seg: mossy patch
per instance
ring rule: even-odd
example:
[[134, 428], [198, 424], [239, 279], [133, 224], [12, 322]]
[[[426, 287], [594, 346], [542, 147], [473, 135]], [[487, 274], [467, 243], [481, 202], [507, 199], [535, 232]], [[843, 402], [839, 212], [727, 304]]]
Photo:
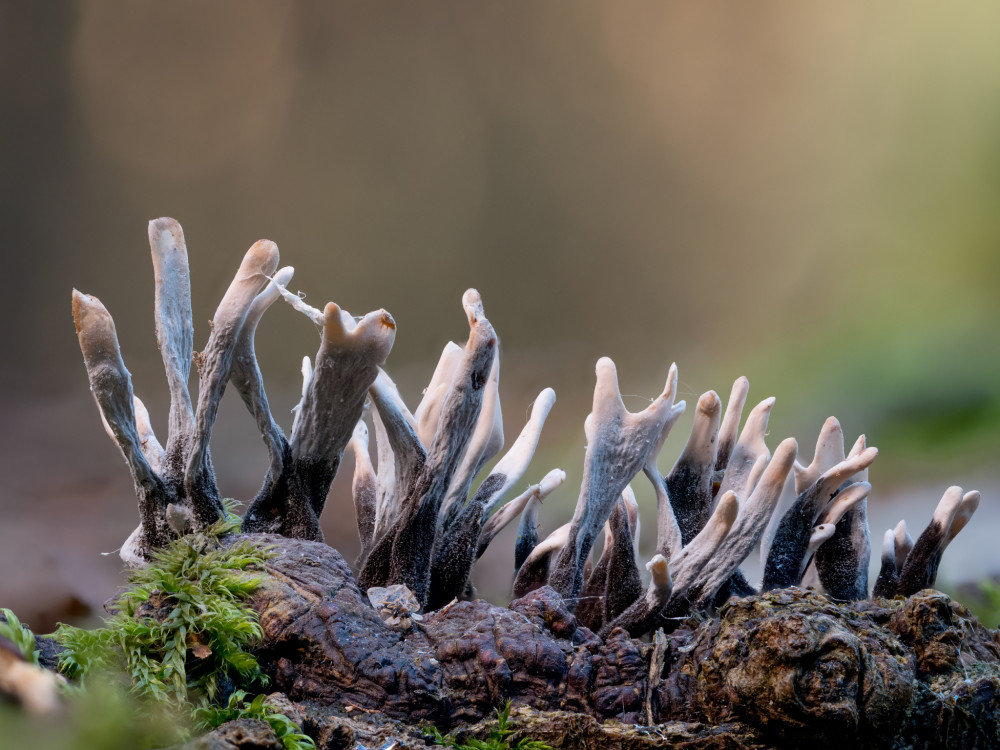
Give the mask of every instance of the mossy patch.
[[229, 720], [248, 717], [266, 720], [290, 748], [311, 747], [313, 741], [291, 729], [288, 721], [263, 706], [263, 698], [247, 700], [247, 690], [265, 687], [268, 681], [251, 649], [261, 639], [262, 631], [248, 600], [264, 581], [264, 566], [272, 553], [248, 540], [231, 538], [241, 521], [227, 504], [227, 516], [203, 533], [186, 535], [154, 555], [148, 567], [129, 573], [130, 587], [116, 597], [104, 627], [89, 631], [61, 624], [54, 637], [65, 649], [59, 657], [59, 670], [77, 684], [75, 689], [84, 690], [93, 678], [124, 684], [139, 713], [174, 715], [175, 739], [181, 739]]

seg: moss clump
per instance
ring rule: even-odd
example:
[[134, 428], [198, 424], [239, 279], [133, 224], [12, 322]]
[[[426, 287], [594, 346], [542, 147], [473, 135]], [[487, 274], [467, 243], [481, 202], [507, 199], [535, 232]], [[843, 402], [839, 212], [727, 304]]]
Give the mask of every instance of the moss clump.
[[282, 721], [263, 707], [263, 699], [247, 702], [244, 688], [265, 687], [267, 680], [250, 648], [263, 636], [255, 613], [249, 605], [250, 596], [262, 584], [264, 565], [271, 553], [246, 540], [226, 541], [239, 527], [240, 520], [227, 504], [227, 516], [204, 533], [184, 536], [154, 556], [149, 566], [129, 574], [130, 588], [114, 599], [113, 613], [102, 628], [90, 631], [61, 624], [54, 637], [65, 649], [59, 657], [59, 670], [82, 688], [93, 678], [107, 678], [125, 685], [140, 712], [156, 715], [165, 712], [176, 717], [174, 737], [162, 739], [172, 741], [236, 718], [266, 719], [291, 749], [312, 746], [312, 740], [289, 730]]
[[496, 709], [497, 727], [491, 731], [485, 741], [470, 737], [467, 742], [461, 744], [451, 735], [443, 736], [436, 727], [427, 726], [422, 733], [437, 745], [441, 745], [458, 750], [553, 750], [550, 746], [539, 741], [522, 738], [512, 742], [511, 736], [516, 732], [510, 725], [511, 702], [508, 700], [503, 707]]
[[3, 618], [0, 622], [0, 636], [8, 639], [17, 647], [26, 661], [36, 666], [40, 666], [40, 651], [36, 649], [35, 637], [31, 630], [22, 624], [12, 611], [6, 608], [0, 608], [0, 614]]
[[288, 750], [304, 750], [308, 748], [315, 748], [315, 744], [311, 738], [301, 733], [294, 722], [265, 703], [267, 696], [259, 695], [248, 701], [246, 692], [242, 690], [235, 690], [225, 706], [206, 706], [198, 709], [195, 714], [200, 725], [215, 728], [227, 722], [239, 719], [255, 719], [264, 721], [269, 725]]

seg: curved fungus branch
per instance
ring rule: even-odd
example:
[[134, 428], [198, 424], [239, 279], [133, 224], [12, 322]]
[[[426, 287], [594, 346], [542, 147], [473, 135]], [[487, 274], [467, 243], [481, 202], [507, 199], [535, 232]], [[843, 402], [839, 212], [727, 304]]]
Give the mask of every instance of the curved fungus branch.
[[734, 381], [724, 415], [718, 431], [718, 443], [715, 468], [717, 472], [724, 472], [730, 462], [731, 457], [739, 432], [739, 426], [742, 419], [742, 414], [749, 391], [749, 380], [744, 376]]
[[209, 442], [221, 399], [229, 379], [239, 335], [253, 302], [277, 267], [278, 247], [268, 240], [260, 240], [248, 250], [235, 276], [217, 309], [211, 325], [211, 334], [205, 349], [196, 359], [199, 369], [199, 393], [196, 411], [193, 444], [185, 462], [184, 491], [191, 500], [194, 519], [199, 528], [208, 526], [223, 517], [223, 510], [209, 455]]
[[[701, 395], [697, 403], [690, 435], [684, 448], [665, 481], [647, 471], [656, 491], [658, 527], [657, 552], [667, 559], [691, 541], [706, 523], [712, 511], [713, 485], [719, 442], [721, 412], [721, 400], [713, 390]], [[672, 514], [676, 520], [673, 524], [669, 518]]]
[[181, 226], [173, 219], [165, 217], [149, 221], [148, 234], [154, 270], [154, 305], [156, 337], [163, 360], [170, 394], [170, 406], [165, 454], [165, 474], [175, 480], [183, 478], [184, 459], [194, 436], [194, 411], [188, 388], [188, 383], [193, 355], [193, 325], [190, 292], [190, 279], [186, 244]]
[[[137, 430], [142, 452], [153, 471], [162, 477], [165, 472], [166, 462], [166, 453], [156, 436], [150, 420], [149, 412], [138, 396], [133, 396], [133, 404]], [[109, 424], [104, 420], [102, 414], [102, 421], [110, 437], [114, 440], [114, 435]]]
[[[706, 563], [700, 574], [701, 581], [697, 604], [703, 607], [713, 601], [719, 589], [738, 569], [741, 562], [747, 558], [759, 541], [776, 506], [788, 475], [794, 462], [797, 450], [797, 442], [792, 438], [788, 438], [779, 445], [747, 500], [740, 505], [737, 517], [726, 538], [724, 548]], [[758, 460], [765, 460], [762, 455]]]
[[256, 296], [251, 305], [237, 339], [230, 377], [231, 381], [253, 417], [268, 450], [269, 464], [265, 485], [275, 482], [281, 477], [290, 446], [281, 429], [272, 417], [264, 386], [263, 378], [257, 362], [254, 343], [257, 326], [263, 315], [272, 304], [280, 298], [280, 288], [288, 283], [294, 273], [293, 267], [285, 267], [278, 271], [265, 289]]
[[517, 540], [515, 546], [515, 571], [521, 565], [538, 541], [538, 528], [537, 513], [544, 499], [565, 482], [566, 472], [560, 469], [554, 469], [545, 475], [538, 484], [530, 486], [525, 492], [508, 502], [485, 522], [480, 533], [476, 557], [480, 557], [499, 532], [520, 514]]
[[765, 565], [762, 586], [763, 591], [797, 584], [813, 530], [823, 510], [850, 477], [871, 465], [878, 453], [877, 448], [871, 447], [861, 451], [858, 455], [847, 458], [824, 472], [805, 490], [799, 494], [796, 500], [783, 517], [775, 533]]
[[362, 553], [369, 548], [373, 540], [376, 517], [376, 475], [369, 456], [369, 437], [367, 427], [363, 421], [358, 421], [349, 444], [355, 463], [355, 469], [352, 482], [352, 491]]
[[637, 507], [634, 494], [627, 486], [619, 502], [615, 506], [609, 519], [611, 534], [611, 544], [603, 597], [603, 622], [610, 622], [614, 620], [643, 595], [643, 583], [636, 563], [635, 540], [634, 533], [638, 522]]
[[[426, 451], [417, 434], [415, 419], [404, 403], [395, 384], [381, 368], [375, 382], [368, 391], [375, 408], [372, 415], [375, 428], [378, 465], [376, 481], [376, 516], [372, 542], [380, 537], [385, 530], [390, 527], [397, 517], [401, 500], [409, 495], [426, 460]], [[367, 557], [368, 549], [362, 549], [362, 557]]]
[[447, 528], [452, 525], [465, 509], [470, 490], [474, 481], [486, 463], [500, 452], [504, 444], [503, 423], [499, 395], [499, 381], [500, 359], [498, 351], [495, 356], [489, 378], [485, 387], [481, 411], [478, 417], [475, 429], [443, 502], [441, 514], [443, 527]]
[[795, 486], [795, 494], [801, 494], [818, 480], [821, 475], [841, 462], [845, 460], [844, 443], [844, 435], [841, 425], [835, 417], [831, 416], [824, 423], [818, 436], [813, 458], [808, 466], [804, 466], [797, 461], [794, 466]]
[[443, 400], [464, 352], [464, 348], [454, 342], [448, 342], [445, 346], [422, 398], [414, 413], [418, 435], [423, 445], [430, 445], [433, 441], [438, 428]]
[[139, 506], [140, 526], [122, 548], [122, 558], [128, 565], [141, 565], [153, 550], [164, 547], [174, 536], [166, 523], [165, 513], [167, 505], [173, 498], [168, 487], [151, 467], [144, 454], [134, 411], [135, 406], [131, 377], [122, 360], [114, 322], [109, 312], [96, 297], [83, 294], [74, 289], [72, 295], [74, 320], [92, 392], [107, 430], [121, 451], [131, 474]]
[[512, 598], [517, 599], [547, 584], [549, 580], [551, 562], [554, 554], [558, 553], [565, 545], [569, 536], [570, 524], [565, 524], [552, 532], [540, 543], [535, 546], [525, 561], [519, 568], [514, 580]]
[[981, 494], [977, 491], [963, 493], [962, 487], [952, 486], [945, 492], [928, 525], [918, 538], [907, 555], [899, 573], [899, 583], [895, 593], [905, 596], [910, 596], [921, 590], [934, 584], [943, 552], [954, 537], [968, 522], [978, 507]]
[[753, 490], [771, 456], [764, 440], [771, 411], [775, 402], [775, 397], [770, 397], [759, 403], [750, 413], [727, 463], [718, 491], [720, 495], [732, 490], [738, 497], [748, 497]]

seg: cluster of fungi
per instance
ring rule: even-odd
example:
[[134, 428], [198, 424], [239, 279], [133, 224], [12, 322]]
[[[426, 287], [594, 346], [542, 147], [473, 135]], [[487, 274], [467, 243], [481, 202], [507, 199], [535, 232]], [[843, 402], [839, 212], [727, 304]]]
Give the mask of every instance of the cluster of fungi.
[[[167, 440], [159, 442], [124, 365], [111, 316], [97, 298], [73, 291], [73, 314], [92, 390], [108, 432], [125, 456], [139, 501], [140, 523], [120, 552], [127, 565], [140, 566], [175, 538], [207, 528], [225, 513], [213, 472], [209, 444], [223, 391], [232, 384], [246, 404], [267, 447], [269, 464], [262, 486], [245, 511], [241, 532], [285, 537], [277, 547], [324, 556], [319, 518], [345, 451], [354, 453], [353, 496], [361, 545], [357, 582], [373, 617], [390, 640], [442, 625], [449, 610], [476, 599], [470, 577], [474, 564], [502, 528], [518, 519], [513, 594], [518, 612], [547, 607], [572, 620], [576, 645], [653, 636], [654, 644], [692, 612], [710, 614], [750, 596], [776, 603], [788, 587], [811, 588], [840, 603], [911, 595], [934, 584], [942, 552], [975, 512], [980, 493], [948, 488], [924, 532], [913, 542], [903, 522], [883, 534], [880, 573], [869, 594], [868, 470], [878, 454], [861, 436], [848, 451], [840, 425], [834, 417], [825, 421], [811, 462], [797, 462], [797, 441], [786, 438], [772, 453], [764, 442], [773, 397], [756, 404], [740, 430], [749, 384], [738, 378], [725, 407], [714, 390], [698, 398], [687, 444], [667, 475], [657, 461], [666, 437], [686, 407], [676, 400], [677, 368], [671, 366], [663, 392], [638, 414], [625, 409], [611, 359], [597, 361], [593, 408], [585, 423], [586, 453], [576, 509], [570, 522], [539, 539], [537, 517], [541, 501], [567, 479], [557, 468], [504, 503], [525, 474], [556, 394], [548, 387], [537, 396], [522, 432], [473, 491], [478, 475], [505, 446], [500, 404], [498, 339], [476, 290], [468, 289], [462, 300], [470, 331], [465, 345], [447, 344], [418, 406], [411, 412], [383, 367], [396, 335], [395, 320], [383, 309], [354, 318], [332, 302], [317, 310], [287, 289], [294, 269], [278, 267], [278, 247], [265, 239], [251, 246], [215, 314], [205, 349], [194, 353], [187, 254], [180, 224], [164, 217], [148, 225], [155, 276], [155, 324], [171, 393]], [[281, 298], [303, 314], [320, 330], [320, 346], [313, 360], [304, 359], [302, 395], [288, 436], [272, 417], [254, 350], [255, 330], [265, 310]], [[657, 498], [655, 552], [647, 563], [648, 584], [637, 561], [639, 513], [630, 484], [641, 471], [652, 484]], [[740, 571], [740, 563], [760, 548], [763, 579], [754, 587]], [[192, 362], [198, 369], [197, 400], [187, 391]], [[373, 423], [376, 463], [371, 462], [367, 418]], [[603, 550], [595, 563], [593, 549], [603, 529]], [[794, 483], [794, 499], [782, 498], [786, 484]]]

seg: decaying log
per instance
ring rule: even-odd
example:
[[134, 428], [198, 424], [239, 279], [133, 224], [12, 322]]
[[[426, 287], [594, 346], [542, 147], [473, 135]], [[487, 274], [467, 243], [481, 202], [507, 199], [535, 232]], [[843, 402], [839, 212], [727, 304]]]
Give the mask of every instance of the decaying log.
[[[953, 746], [993, 746], [1000, 741], [1000, 638], [945, 595], [928, 589], [908, 599], [836, 603], [823, 595], [791, 587], [728, 602], [715, 617], [693, 616], [682, 621], [659, 649], [615, 629], [603, 640], [579, 624], [555, 590], [545, 586], [503, 608], [481, 601], [459, 602], [432, 613], [402, 633], [382, 622], [337, 551], [320, 544], [265, 535], [258, 538], [278, 553], [268, 564], [268, 579], [253, 601], [265, 635], [258, 655], [273, 679], [273, 687], [299, 705], [357, 708], [372, 722], [384, 718], [418, 725], [428, 721], [443, 730], [480, 721], [505, 700], [534, 710], [525, 714], [526, 733], [561, 747], [665, 747], [670, 745], [622, 745], [621, 730], [609, 731], [596, 722], [615, 719], [639, 734], [668, 738], [687, 730], [694, 747], [760, 747], [857, 743], [863, 746], [888, 746], [904, 737], [913, 746], [933, 747], [938, 729], [947, 726]], [[584, 744], [571, 744], [578, 731], [588, 738]]]

